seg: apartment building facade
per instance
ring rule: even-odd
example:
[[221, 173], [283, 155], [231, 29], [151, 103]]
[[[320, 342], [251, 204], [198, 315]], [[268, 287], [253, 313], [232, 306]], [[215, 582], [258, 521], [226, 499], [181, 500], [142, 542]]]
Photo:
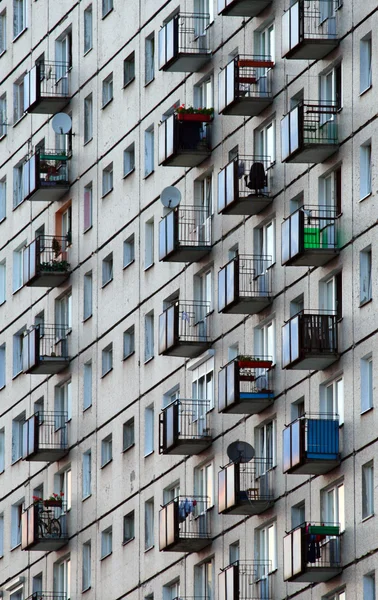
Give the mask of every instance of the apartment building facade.
[[377, 344], [375, 264], [375, 146], [377, 122], [374, 89], [378, 76], [373, 50], [378, 14], [376, 4], [337, 0], [228, 0], [140, 1], [0, 0], [0, 591], [4, 600], [74, 600], [81, 597], [141, 600], [169, 600], [194, 597], [198, 600], [375, 599], [377, 554], [375, 511], [376, 393], [374, 364]]

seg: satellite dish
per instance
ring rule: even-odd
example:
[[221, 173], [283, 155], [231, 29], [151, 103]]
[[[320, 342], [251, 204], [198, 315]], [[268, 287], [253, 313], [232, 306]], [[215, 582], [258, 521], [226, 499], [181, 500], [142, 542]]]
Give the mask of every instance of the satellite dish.
[[227, 449], [227, 454], [231, 461], [235, 463], [245, 463], [250, 461], [255, 455], [255, 451], [253, 447], [249, 444], [245, 442], [241, 441], [237, 441], [230, 444]]
[[168, 186], [161, 192], [160, 199], [163, 205], [168, 208], [173, 208], [177, 207], [180, 203], [181, 199], [181, 193], [178, 189], [173, 186]]
[[71, 131], [72, 125], [72, 121], [70, 116], [65, 113], [57, 113], [52, 119], [52, 127], [55, 133], [63, 135], [63, 134], [67, 134]]

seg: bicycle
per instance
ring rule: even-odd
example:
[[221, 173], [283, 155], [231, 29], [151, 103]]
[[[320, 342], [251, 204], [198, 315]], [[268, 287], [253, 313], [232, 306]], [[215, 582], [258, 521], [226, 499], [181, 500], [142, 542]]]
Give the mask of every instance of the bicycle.
[[40, 509], [38, 517], [38, 533], [40, 538], [49, 537], [53, 537], [57, 538], [61, 537], [62, 532], [61, 527], [60, 520], [54, 517], [52, 509]]

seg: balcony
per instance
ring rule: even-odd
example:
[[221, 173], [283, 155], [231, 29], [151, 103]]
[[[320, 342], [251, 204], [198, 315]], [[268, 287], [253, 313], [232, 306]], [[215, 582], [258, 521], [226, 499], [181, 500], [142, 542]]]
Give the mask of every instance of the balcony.
[[163, 506], [159, 513], [159, 551], [188, 552], [198, 552], [207, 546], [212, 542], [211, 536], [210, 517], [210, 501], [208, 497], [198, 496], [179, 496]]
[[236, 314], [256, 314], [260, 312], [272, 303], [272, 257], [259, 255], [238, 255], [221, 268], [218, 274], [218, 312]]
[[35, 65], [24, 77], [24, 111], [36, 114], [54, 114], [60, 112], [67, 105], [70, 100], [70, 67], [68, 63], [62, 62], [44, 62]]
[[210, 426], [211, 414], [210, 416], [211, 405], [209, 400], [185, 399], [180, 399], [176, 400], [163, 409], [159, 417], [159, 454], [187, 455], [195, 455], [200, 453], [210, 446], [212, 442], [212, 436]]
[[186, 13], [179, 13], [166, 23], [162, 27], [159, 32], [159, 70], [171, 72], [197, 72], [211, 59], [210, 18], [209, 14], [201, 13], [196, 14]]
[[[210, 130], [212, 125], [208, 122], [204, 122], [188, 120], [181, 120], [178, 114], [173, 114], [164, 120], [159, 126], [159, 165], [169, 166], [193, 167], [200, 164], [211, 155]], [[209, 115], [203, 115], [204, 118]]]
[[243, 414], [257, 414], [271, 406], [274, 400], [273, 381], [272, 361], [271, 357], [239, 356], [227, 364], [220, 370], [218, 378], [218, 411], [222, 413]]
[[273, 99], [272, 88], [272, 69], [274, 64], [270, 56], [254, 56], [238, 55], [221, 70], [218, 77], [218, 89], [219, 113], [224, 115], [257, 116], [272, 103]]
[[339, 254], [339, 241], [338, 220], [339, 216], [335, 208], [324, 206], [311, 206], [307, 205], [300, 208], [286, 218], [282, 224], [282, 250], [281, 254], [282, 258], [282, 265], [287, 266], [323, 266]]
[[238, 155], [235, 159], [228, 163], [218, 174], [218, 212], [227, 215], [254, 215], [258, 214], [271, 204], [272, 200], [271, 193], [271, 181], [272, 165], [270, 157], [262, 156], [246, 156]]
[[68, 327], [63, 325], [44, 325], [36, 326], [25, 332], [23, 340], [23, 347], [22, 351], [23, 359], [23, 372], [30, 374], [55, 374], [67, 368], [70, 360], [68, 352], [68, 339], [67, 335], [69, 331]]
[[340, 528], [339, 524], [327, 523], [305, 523], [289, 532], [284, 538], [284, 550], [283, 554], [284, 562], [284, 581], [295, 582], [307, 582], [314, 583], [325, 582], [341, 573], [342, 569], [340, 559]]
[[68, 242], [67, 237], [51, 236], [39, 236], [23, 250], [23, 283], [28, 286], [35, 287], [45, 287], [54, 288], [63, 284], [69, 277], [71, 272], [68, 260]]
[[203, 208], [194, 206], [186, 207], [179, 207], [171, 211], [163, 217], [159, 224], [159, 260], [170, 262], [195, 262], [200, 260], [211, 251], [212, 233], [212, 222], [208, 210]]
[[339, 5], [337, 0], [311, 0], [307, 2], [303, 0], [299, 0], [288, 9], [284, 14], [282, 18], [282, 57], [289, 59], [319, 60], [323, 58], [338, 46], [337, 29], [337, 10]]
[[270, 574], [273, 570], [271, 561], [265, 560], [243, 561], [238, 560], [227, 567], [219, 574], [218, 584], [219, 586], [219, 600], [273, 600], [273, 588]]
[[211, 333], [210, 328], [211, 322], [210, 303], [198, 301], [180, 301], [175, 302], [165, 310], [159, 317], [159, 354], [170, 356], [174, 356], [188, 358], [195, 358], [211, 347]]
[[339, 145], [338, 136], [337, 115], [338, 107], [335, 102], [328, 102], [323, 100], [319, 102], [303, 101], [281, 119], [281, 156], [282, 162], [301, 163], [314, 163], [318, 164], [323, 162], [338, 150]]
[[286, 322], [282, 329], [282, 369], [309, 370], [323, 370], [339, 359], [338, 348], [338, 342], [337, 319], [336, 314], [331, 311], [314, 311], [308, 312], [302, 311]]
[[324, 474], [332, 470], [340, 464], [339, 441], [339, 420], [338, 415], [329, 414], [309, 415], [299, 418], [288, 425], [283, 432], [283, 472], [287, 474], [308, 474], [313, 475]]
[[23, 176], [24, 190], [24, 198], [34, 201], [56, 201], [66, 194], [70, 187], [68, 163], [69, 155], [63, 151], [57, 150], [43, 150], [32, 155], [30, 159], [24, 164]]
[[28, 600], [67, 600], [67, 595], [66, 593], [56, 592], [50, 592], [41, 591], [37, 592], [33, 592], [33, 594], [26, 599]]
[[68, 543], [67, 512], [65, 503], [53, 505], [47, 500], [35, 503], [27, 508], [21, 515], [22, 534], [21, 549], [31, 551], [55, 551], [60, 549]]
[[225, 16], [255, 17], [267, 7], [271, 4], [271, 0], [218, 0], [218, 14]]
[[64, 412], [52, 412], [44, 411], [33, 415], [23, 424], [23, 459], [29, 461], [34, 461], [55, 462], [61, 460], [68, 452], [67, 425], [68, 415]]
[[253, 458], [249, 463], [230, 463], [226, 466], [222, 468], [218, 475], [218, 503], [219, 513], [238, 515], [255, 515], [263, 513], [271, 507], [274, 502], [272, 481], [273, 477], [272, 464], [269, 460], [262, 458]]

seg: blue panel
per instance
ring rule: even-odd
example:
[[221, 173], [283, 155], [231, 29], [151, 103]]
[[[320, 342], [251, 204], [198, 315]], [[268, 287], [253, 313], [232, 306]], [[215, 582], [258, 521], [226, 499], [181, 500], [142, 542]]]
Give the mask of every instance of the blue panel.
[[239, 396], [241, 401], [242, 400], [246, 400], [267, 399], [273, 399], [275, 394], [266, 392], [265, 393], [261, 392], [255, 393], [245, 392], [241, 392]]
[[334, 460], [338, 458], [339, 450], [339, 425], [338, 420], [316, 419], [309, 419], [307, 422], [307, 457], [311, 459]]

